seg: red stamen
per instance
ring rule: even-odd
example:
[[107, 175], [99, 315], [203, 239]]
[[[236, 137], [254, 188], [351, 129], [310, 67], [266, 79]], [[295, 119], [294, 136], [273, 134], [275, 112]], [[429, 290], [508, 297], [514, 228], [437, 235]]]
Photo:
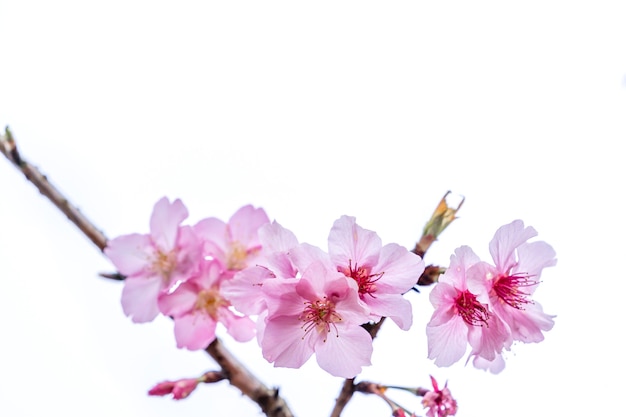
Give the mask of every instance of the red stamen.
[[350, 259], [348, 268], [338, 267], [338, 271], [349, 277], [354, 279], [357, 283], [359, 291], [359, 295], [362, 299], [367, 294], [373, 297], [375, 297], [374, 293], [377, 291], [377, 287], [375, 283], [384, 275], [384, 272], [375, 274], [371, 274], [371, 269], [368, 267], [359, 267], [356, 263], [353, 268]]
[[522, 290], [525, 287], [530, 287], [539, 283], [529, 275], [524, 273], [519, 273], [508, 276], [501, 276], [495, 279], [492, 289], [500, 300], [512, 307], [522, 310], [526, 304], [533, 302], [529, 300], [530, 294]]
[[298, 319], [304, 322], [302, 326], [306, 334], [314, 328], [321, 332], [330, 333], [331, 329], [331, 325], [334, 329], [337, 337], [338, 337], [338, 332], [335, 323], [342, 321], [341, 317], [335, 310], [334, 302], [328, 301], [325, 296], [324, 299], [313, 302], [307, 302], [305, 308]]
[[488, 326], [489, 313], [486, 307], [477, 300], [475, 295], [468, 291], [464, 291], [458, 295], [455, 301], [458, 313], [467, 324], [480, 326], [484, 325]]

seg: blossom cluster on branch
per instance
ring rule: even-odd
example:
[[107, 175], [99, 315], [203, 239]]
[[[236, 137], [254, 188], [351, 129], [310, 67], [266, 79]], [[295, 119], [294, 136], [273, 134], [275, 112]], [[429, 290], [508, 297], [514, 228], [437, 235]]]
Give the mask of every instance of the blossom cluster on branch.
[[122, 274], [126, 275], [122, 298], [123, 311], [136, 322], [150, 321], [160, 313], [173, 318], [178, 347], [194, 350], [203, 349], [214, 340], [217, 322], [221, 323], [236, 341], [248, 341], [256, 335], [264, 357], [276, 366], [299, 368], [314, 354], [320, 367], [336, 377], [351, 378], [360, 373], [363, 366], [371, 365], [372, 337], [361, 325], [388, 317], [405, 331], [412, 325], [412, 307], [403, 295], [415, 285], [425, 268], [421, 257], [394, 243], [384, 245], [376, 233], [360, 227], [353, 217], [341, 216], [329, 231], [328, 252], [307, 243], [299, 243], [294, 233], [268, 218], [263, 210], [248, 205], [241, 208], [226, 223], [216, 218], [204, 219], [192, 226], [182, 224], [189, 214], [181, 201], [162, 198], [155, 205], [150, 222], [150, 234], [125, 234], [109, 241], [105, 253]]
[[[164, 197], [155, 204], [150, 221], [150, 233], [123, 235], [109, 241], [104, 251], [119, 271], [126, 276], [122, 297], [123, 311], [136, 322], [147, 322], [162, 314], [174, 319], [174, 332], [178, 347], [193, 350], [203, 349], [214, 340], [217, 323], [221, 323], [235, 340], [242, 342], [257, 338], [264, 358], [278, 367], [299, 368], [314, 355], [320, 367], [334, 376], [353, 378], [369, 365], [373, 350], [372, 336], [365, 328], [388, 318], [405, 331], [412, 325], [412, 305], [402, 296], [416, 285], [426, 268], [420, 256], [395, 243], [383, 244], [377, 234], [358, 225], [354, 217], [342, 216], [334, 222], [329, 234], [327, 250], [299, 241], [294, 233], [268, 217], [262, 209], [247, 205], [238, 210], [227, 222], [210, 216], [193, 225], [183, 225], [189, 213], [180, 200], [170, 201]], [[538, 234], [519, 219], [498, 229], [489, 246], [494, 265], [483, 261], [467, 246], [457, 248], [429, 296], [435, 310], [427, 326], [428, 356], [437, 366], [449, 366], [463, 357], [469, 344], [471, 350], [466, 359], [478, 367], [496, 373], [504, 368], [503, 350], [510, 350], [514, 341], [537, 342], [543, 340], [543, 332], [552, 329], [554, 317], [543, 312], [541, 305], [531, 299], [543, 269], [556, 263], [554, 250], [544, 242], [528, 242]], [[454, 219], [443, 205], [425, 227], [425, 237], [432, 240]], [[197, 386], [196, 379], [184, 379], [170, 387]], [[424, 401], [441, 392], [433, 378], [434, 390]]]
[[299, 368], [314, 355], [320, 367], [332, 375], [346, 378], [331, 417], [339, 416], [354, 392], [378, 395], [390, 406], [393, 416], [416, 415], [387, 396], [390, 389], [405, 390], [423, 398], [422, 403], [428, 417], [454, 416], [459, 408], [446, 383], [442, 389], [431, 375], [432, 389], [403, 387], [353, 380], [370, 363], [375, 335], [386, 318], [405, 331], [412, 326], [412, 306], [403, 295], [416, 286], [434, 285], [429, 295], [434, 311], [426, 329], [428, 356], [437, 366], [449, 366], [464, 357], [476, 367], [498, 373], [504, 368], [503, 353], [517, 343], [541, 342], [554, 324], [554, 316], [544, 313], [541, 305], [532, 298], [544, 268], [556, 265], [555, 249], [543, 241], [531, 241], [538, 233], [518, 219], [499, 228], [489, 244], [490, 261], [481, 260], [468, 245], [455, 249], [448, 266], [425, 265], [422, 258], [432, 243], [455, 218], [463, 200], [455, 207], [449, 205], [445, 194], [412, 252], [395, 243], [383, 244], [377, 233], [360, 227], [354, 217], [343, 215], [331, 226], [326, 250], [299, 241], [294, 233], [268, 217], [264, 210], [248, 205], [241, 208], [226, 222], [211, 216], [192, 225], [183, 224], [189, 214], [183, 202], [162, 197], [154, 206], [148, 234], [132, 233], [109, 240], [38, 171], [21, 157], [9, 128], [0, 138], [0, 151], [109, 258], [119, 272], [102, 276], [124, 280], [121, 300], [124, 313], [137, 323], [150, 322], [160, 314], [173, 318], [175, 340], [179, 348], [208, 351], [222, 369], [196, 377], [158, 383], [149, 391], [149, 395], [170, 395], [177, 400], [187, 398], [201, 383], [214, 383], [225, 379], [258, 404], [267, 416], [292, 417], [291, 412], [276, 390], [267, 388], [221, 345], [215, 334], [219, 322], [236, 341], [245, 342], [256, 337], [264, 359], [279, 367]]

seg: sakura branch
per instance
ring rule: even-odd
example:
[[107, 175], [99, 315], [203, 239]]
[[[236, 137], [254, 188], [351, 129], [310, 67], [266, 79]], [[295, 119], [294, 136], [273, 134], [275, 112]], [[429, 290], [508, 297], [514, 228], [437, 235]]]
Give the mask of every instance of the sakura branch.
[[147, 233], [131, 233], [107, 240], [47, 179], [21, 157], [9, 130], [0, 139], [2, 153], [92, 240], [119, 271], [104, 277], [124, 280], [121, 301], [124, 313], [135, 323], [147, 323], [162, 314], [174, 320], [174, 338], [179, 349], [206, 350], [222, 369], [198, 377], [163, 382], [152, 389], [154, 395], [172, 394], [175, 399], [186, 398], [199, 384], [226, 380], [259, 405], [268, 417], [289, 417], [293, 415], [276, 389], [268, 389], [225, 349], [215, 334], [219, 325], [238, 343], [257, 339], [263, 358], [275, 366], [297, 369], [314, 357], [321, 369], [345, 380], [330, 416], [339, 417], [355, 392], [376, 394], [390, 405], [393, 417], [410, 412], [385, 395], [388, 389], [405, 389], [425, 398], [421, 401], [429, 417], [442, 417], [456, 414], [457, 405], [446, 386], [441, 390], [432, 376], [433, 391], [354, 381], [364, 367], [371, 365], [373, 341], [383, 323], [390, 320], [404, 332], [412, 327], [412, 305], [404, 295], [417, 287], [435, 284], [428, 297], [435, 310], [427, 327], [428, 358], [439, 366], [448, 366], [460, 360], [471, 349], [466, 358], [477, 368], [499, 373], [504, 367], [503, 353], [510, 350], [515, 342], [537, 343], [555, 322], [532, 297], [544, 268], [557, 264], [554, 250], [543, 241], [528, 241], [538, 234], [519, 219], [499, 228], [489, 244], [492, 261], [483, 261], [467, 246], [459, 246], [451, 256], [449, 266], [425, 265], [423, 256], [454, 219], [465, 198], [453, 203], [450, 191], [443, 196], [412, 252], [397, 243], [383, 243], [378, 234], [359, 225], [354, 217], [341, 215], [330, 228], [326, 250], [300, 241], [291, 230], [271, 220], [262, 208], [245, 205], [225, 221], [210, 216], [194, 224], [186, 224], [188, 209], [179, 199], [160, 198], [154, 205]]
[[97, 228], [93, 224], [88, 218], [82, 214], [78, 208], [70, 203], [59, 190], [48, 181], [47, 177], [40, 172], [37, 168], [29, 163], [21, 156], [12, 134], [7, 126], [3, 135], [0, 134], [0, 152], [18, 169], [22, 172], [29, 181], [63, 213], [67, 216], [67, 218], [79, 228], [84, 235], [102, 251], [106, 248], [107, 239], [103, 233]]
[[[46, 197], [100, 249], [104, 252], [109, 242], [105, 235], [97, 228], [54, 186], [47, 179], [38, 169], [26, 161], [20, 154], [13, 136], [7, 127], [4, 134], [0, 136], [0, 152], [33, 183], [42, 194]], [[217, 338], [214, 338], [205, 351], [222, 367], [221, 375], [244, 394], [257, 403], [268, 417], [292, 417], [293, 415], [286, 403], [278, 394], [278, 390], [268, 388], [256, 377], [223, 346]], [[124, 274], [117, 273], [113, 274], [103, 274], [103, 276], [119, 280], [127, 278]], [[162, 262], [167, 263], [167, 259], [159, 258]]]

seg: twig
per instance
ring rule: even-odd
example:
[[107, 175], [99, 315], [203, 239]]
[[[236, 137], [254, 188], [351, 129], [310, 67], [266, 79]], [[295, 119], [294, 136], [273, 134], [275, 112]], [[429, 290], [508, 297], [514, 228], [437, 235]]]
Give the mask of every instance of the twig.
[[217, 363], [221, 366], [225, 373], [231, 384], [239, 389], [242, 393], [250, 398], [257, 403], [268, 417], [294, 417], [286, 403], [279, 395], [278, 389], [271, 389], [267, 387], [248, 371], [246, 367], [239, 362], [222, 344], [218, 338], [208, 346], [206, 350]]
[[[108, 240], [104, 234], [97, 228], [73, 205], [63, 195], [59, 190], [54, 187], [38, 169], [28, 163], [21, 157], [12, 134], [7, 127], [4, 135], [0, 134], [0, 152], [15, 166], [22, 171], [28, 180], [62, 212], [103, 252]], [[218, 364], [233, 386], [237, 387], [242, 393], [258, 404], [268, 417], [294, 417], [284, 400], [280, 397], [277, 389], [271, 389], [267, 387], [257, 378], [249, 372], [245, 366], [240, 363], [217, 339], [207, 347], [206, 351]], [[123, 279], [123, 275], [116, 273], [112, 274], [101, 274], [101, 276], [117, 280]]]
[[103, 233], [98, 229], [82, 214], [78, 208], [70, 203], [57, 188], [50, 183], [45, 175], [44, 175], [35, 167], [22, 158], [16, 145], [13, 137], [8, 127], [7, 127], [4, 135], [0, 135], [0, 150], [13, 165], [22, 172], [29, 181], [36, 186], [40, 193], [46, 197], [73, 223], [79, 228], [82, 233], [102, 251], [106, 248], [107, 239]]

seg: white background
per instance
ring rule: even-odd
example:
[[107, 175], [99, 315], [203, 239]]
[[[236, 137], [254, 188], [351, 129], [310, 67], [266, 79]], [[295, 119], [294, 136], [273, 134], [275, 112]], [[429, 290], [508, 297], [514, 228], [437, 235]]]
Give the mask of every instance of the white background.
[[[622, 337], [624, 326], [624, 151], [626, 96], [626, 28], [622, 1], [489, 1], [377, 2], [365, 1], [157, 1], [0, 1], [0, 126], [10, 125], [24, 158], [40, 168], [107, 236], [146, 231], [153, 204], [163, 195], [184, 200], [191, 213], [189, 223], [212, 215], [226, 220], [244, 203], [260, 206], [302, 240], [324, 247], [332, 222], [342, 214], [355, 215], [360, 226], [377, 231], [385, 243], [394, 241], [411, 248], [440, 198], [448, 189], [467, 197], [456, 221], [426, 255], [426, 262], [445, 265], [455, 247], [466, 243], [488, 260], [487, 244], [498, 227], [520, 217], [557, 250], [558, 265], [545, 271], [536, 298], [548, 313], [559, 316], [542, 344], [514, 346], [503, 372], [496, 376], [460, 364], [440, 370], [426, 359], [425, 325], [432, 311], [426, 293], [407, 295], [415, 305], [415, 327], [403, 333], [387, 322], [375, 342], [374, 365], [366, 369], [361, 378], [389, 384], [429, 386], [429, 373], [448, 384], [459, 403], [459, 416], [609, 415], [620, 411], [625, 368]], [[146, 396], [147, 389], [161, 380], [195, 376], [216, 366], [207, 354], [176, 349], [169, 319], [137, 326], [123, 315], [119, 301], [122, 284], [97, 277], [114, 269], [97, 249], [8, 163], [0, 161], [0, 415], [13, 417], [49, 414], [101, 416], [259, 416], [258, 408], [225, 382], [202, 386], [185, 401]], [[328, 416], [341, 384], [309, 362], [302, 370], [276, 369], [263, 361], [255, 342], [239, 345], [224, 336], [224, 342], [269, 386], [279, 386], [297, 417]], [[356, 394], [344, 416], [389, 416], [388, 407], [378, 398]], [[421, 411], [417, 398], [398, 397], [405, 406]]]

